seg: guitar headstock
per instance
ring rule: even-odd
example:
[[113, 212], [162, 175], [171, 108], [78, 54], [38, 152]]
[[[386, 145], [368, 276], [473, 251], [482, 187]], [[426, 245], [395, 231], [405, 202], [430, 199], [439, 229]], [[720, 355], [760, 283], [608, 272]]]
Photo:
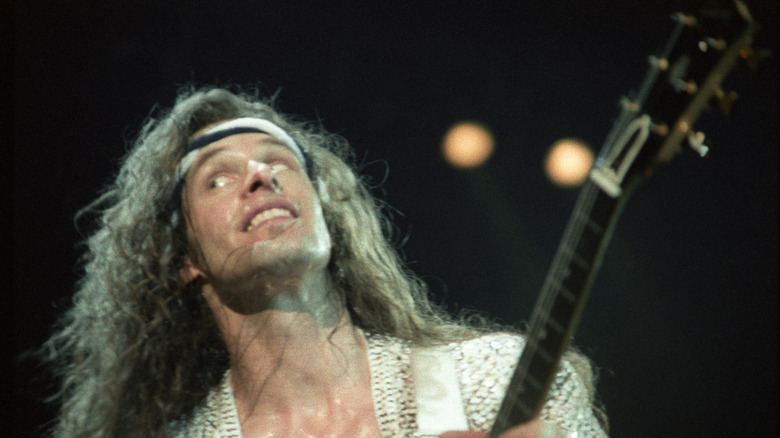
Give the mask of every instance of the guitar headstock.
[[739, 0], [727, 5], [702, 9], [696, 16], [681, 12], [671, 15], [676, 27], [665, 46], [657, 53], [649, 57], [649, 70], [637, 92], [630, 98], [626, 97], [621, 100], [622, 111], [607, 139], [589, 178], [611, 197], [619, 197], [629, 185], [650, 175], [658, 164], [669, 161], [686, 144], [702, 156], [708, 152], [704, 133], [696, 131], [695, 124], [702, 112], [712, 106], [719, 106], [727, 115], [738, 95], [732, 91], [724, 91], [721, 87], [723, 80], [739, 60], [743, 59], [753, 66], [766, 54], [754, 50], [751, 45], [758, 28], [746, 5]]

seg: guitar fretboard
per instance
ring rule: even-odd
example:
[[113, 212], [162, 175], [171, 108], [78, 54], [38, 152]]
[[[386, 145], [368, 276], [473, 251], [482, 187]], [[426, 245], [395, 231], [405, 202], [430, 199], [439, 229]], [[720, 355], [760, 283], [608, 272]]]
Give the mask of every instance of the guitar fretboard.
[[526, 346], [510, 382], [508, 392], [500, 409], [491, 436], [495, 436], [509, 427], [531, 420], [541, 407], [557, 369], [558, 361], [567, 347], [610, 236], [618, 215], [622, 198], [615, 199], [605, 194], [592, 183], [587, 182], [580, 194], [532, 315]]

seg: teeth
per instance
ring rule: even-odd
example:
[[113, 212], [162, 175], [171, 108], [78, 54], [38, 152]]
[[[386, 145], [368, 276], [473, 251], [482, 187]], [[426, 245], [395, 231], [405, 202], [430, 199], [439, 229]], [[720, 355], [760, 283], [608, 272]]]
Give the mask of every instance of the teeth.
[[272, 218], [285, 216], [286, 217], [292, 217], [291, 212], [285, 209], [281, 208], [274, 208], [264, 211], [257, 215], [251, 220], [249, 225], [246, 231], [250, 231], [259, 224], [267, 220]]

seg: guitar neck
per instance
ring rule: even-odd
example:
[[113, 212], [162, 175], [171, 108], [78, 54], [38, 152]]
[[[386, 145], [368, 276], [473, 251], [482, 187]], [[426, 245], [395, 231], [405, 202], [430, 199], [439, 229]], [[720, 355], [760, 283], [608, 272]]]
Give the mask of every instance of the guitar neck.
[[633, 100], [626, 98], [622, 101], [622, 111], [606, 140], [598, 161], [582, 189], [532, 315], [526, 345], [517, 365], [489, 436], [494, 438], [510, 427], [529, 421], [539, 413], [558, 368], [559, 362], [570, 341], [617, 219], [631, 189], [640, 181], [651, 175], [656, 165], [669, 161], [679, 150], [680, 144], [685, 141], [702, 156], [708, 151], [702, 143], [704, 135], [692, 128], [700, 114], [715, 97], [727, 113], [735, 93], [726, 93], [720, 87], [723, 80], [739, 58], [760, 61], [761, 57], [750, 46], [758, 27], [744, 2], [736, 1], [722, 7], [704, 8], [698, 17], [674, 13], [675, 28], [661, 52], [649, 58], [650, 67]]
[[543, 404], [550, 385], [557, 371], [557, 365], [570, 340], [620, 211], [627, 195], [616, 198], [607, 195], [594, 184], [588, 181], [580, 192], [576, 205], [545, 281], [532, 315], [526, 345], [514, 373], [490, 435], [494, 437], [510, 427], [530, 420], [535, 417]]

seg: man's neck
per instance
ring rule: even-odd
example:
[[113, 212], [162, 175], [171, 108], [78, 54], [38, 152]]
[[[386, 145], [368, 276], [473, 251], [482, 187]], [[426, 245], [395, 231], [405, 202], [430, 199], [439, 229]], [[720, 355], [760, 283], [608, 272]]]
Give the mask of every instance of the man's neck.
[[332, 375], [339, 375], [345, 371], [349, 364], [350, 355], [355, 351], [363, 349], [364, 343], [352, 325], [347, 313], [344, 309], [340, 315], [328, 316], [326, 325], [311, 313], [274, 309], [268, 309], [257, 315], [246, 316], [242, 315], [232, 321], [223, 333], [231, 359], [231, 366], [236, 377], [245, 374], [256, 380], [281, 371], [290, 370], [302, 376], [310, 375], [326, 379]]
[[270, 409], [276, 414], [297, 409], [327, 410], [338, 399], [337, 394], [345, 394], [353, 389], [370, 387], [370, 375], [367, 364], [365, 341], [354, 327], [344, 306], [329, 293], [311, 293], [311, 290], [278, 291], [269, 298], [264, 309], [256, 313], [246, 314], [215, 302], [217, 294], [205, 291], [231, 356], [231, 379], [240, 416]]

